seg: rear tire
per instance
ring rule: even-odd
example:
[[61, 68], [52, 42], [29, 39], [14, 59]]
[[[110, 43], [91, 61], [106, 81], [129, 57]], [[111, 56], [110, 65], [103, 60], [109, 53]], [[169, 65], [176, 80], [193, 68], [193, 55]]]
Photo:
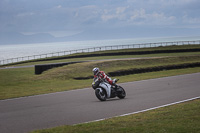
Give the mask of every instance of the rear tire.
[[119, 99], [124, 99], [126, 97], [126, 93], [124, 89], [120, 86], [118, 86], [118, 90], [116, 90], [120, 92], [117, 97], [121, 98]]
[[101, 101], [106, 101], [106, 96], [107, 98], [106, 93], [106, 92], [103, 88], [101, 93], [99, 89], [96, 89], [95, 92], [96, 97]]

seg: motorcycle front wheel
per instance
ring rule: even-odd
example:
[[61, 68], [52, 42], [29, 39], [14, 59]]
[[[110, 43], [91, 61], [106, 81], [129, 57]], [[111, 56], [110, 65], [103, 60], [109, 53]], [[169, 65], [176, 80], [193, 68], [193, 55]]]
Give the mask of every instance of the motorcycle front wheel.
[[120, 86], [118, 86], [118, 90], [116, 90], [120, 93], [116, 96], [119, 97], [120, 99], [124, 99], [126, 97], [126, 93], [124, 89]]
[[106, 101], [106, 91], [103, 89], [99, 90], [101, 89], [96, 89], [95, 92], [97, 98], [101, 101]]

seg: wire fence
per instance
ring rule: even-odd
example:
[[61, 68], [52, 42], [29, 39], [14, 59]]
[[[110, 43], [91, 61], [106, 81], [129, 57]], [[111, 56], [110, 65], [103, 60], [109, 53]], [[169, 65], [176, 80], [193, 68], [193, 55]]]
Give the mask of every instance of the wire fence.
[[0, 60], [0, 65], [4, 65], [14, 63], [25, 61], [40, 59], [44, 59], [47, 58], [63, 56], [68, 55], [79, 53], [86, 53], [99, 51], [116, 50], [122, 49], [137, 48], [147, 48], [163, 46], [181, 45], [187, 45], [200, 44], [200, 40], [197, 40], [193, 41], [183, 41], [169, 42], [165, 42], [149, 43], [137, 44], [119, 45], [108, 46], [96, 47], [81, 49], [74, 50], [64, 51], [59, 52], [51, 53], [36, 55], [21, 57], [6, 59], [4, 60]]

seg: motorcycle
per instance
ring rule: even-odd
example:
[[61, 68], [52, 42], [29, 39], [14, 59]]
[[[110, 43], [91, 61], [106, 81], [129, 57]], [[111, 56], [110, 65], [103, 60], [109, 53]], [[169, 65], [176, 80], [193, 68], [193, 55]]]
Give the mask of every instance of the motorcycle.
[[[92, 84], [93, 89], [95, 90], [95, 94], [97, 98], [101, 101], [106, 101], [108, 99], [117, 97], [121, 99], [125, 98], [126, 94], [125, 90], [120, 86], [118, 85], [111, 85], [105, 81], [101, 79], [97, 78], [95, 78], [93, 83]], [[116, 83], [119, 80], [114, 79]]]

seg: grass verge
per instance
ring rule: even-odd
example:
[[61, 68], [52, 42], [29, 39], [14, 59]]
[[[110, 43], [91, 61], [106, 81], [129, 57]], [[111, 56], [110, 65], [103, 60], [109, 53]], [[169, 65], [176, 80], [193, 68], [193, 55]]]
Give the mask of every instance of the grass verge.
[[[66, 78], [66, 73], [60, 70], [64, 68], [60, 68], [53, 70], [50, 71], [52, 72], [46, 72], [46, 74], [40, 76], [36, 76], [33, 74], [33, 70], [30, 68], [23, 69], [14, 69], [2, 70], [0, 71], [0, 75], [4, 75], [5, 76], [0, 76], [0, 99], [5, 99], [18, 97], [34, 95], [50, 93], [75, 89], [78, 89], [87, 87], [91, 87], [92, 79], [84, 80], [76, 80], [72, 79], [73, 78], [69, 76], [73, 76], [73, 72], [71, 70], [71, 75], [69, 74]], [[119, 83], [150, 79], [155, 78], [185, 74], [192, 73], [200, 72], [200, 67], [195, 68], [181, 69], [175, 70], [163, 71], [146, 73], [129, 75], [124, 76], [116, 77], [120, 79]], [[70, 69], [65, 69], [68, 70]]]
[[97, 122], [88, 123], [75, 125], [73, 126], [63, 126], [50, 129], [40, 130], [32, 132], [33, 133], [134, 133], [188, 133], [199, 133], [200, 131], [200, 99], [199, 99], [192, 101], [174, 105], [153, 110], [142, 113], [126, 116], [113, 118]]

